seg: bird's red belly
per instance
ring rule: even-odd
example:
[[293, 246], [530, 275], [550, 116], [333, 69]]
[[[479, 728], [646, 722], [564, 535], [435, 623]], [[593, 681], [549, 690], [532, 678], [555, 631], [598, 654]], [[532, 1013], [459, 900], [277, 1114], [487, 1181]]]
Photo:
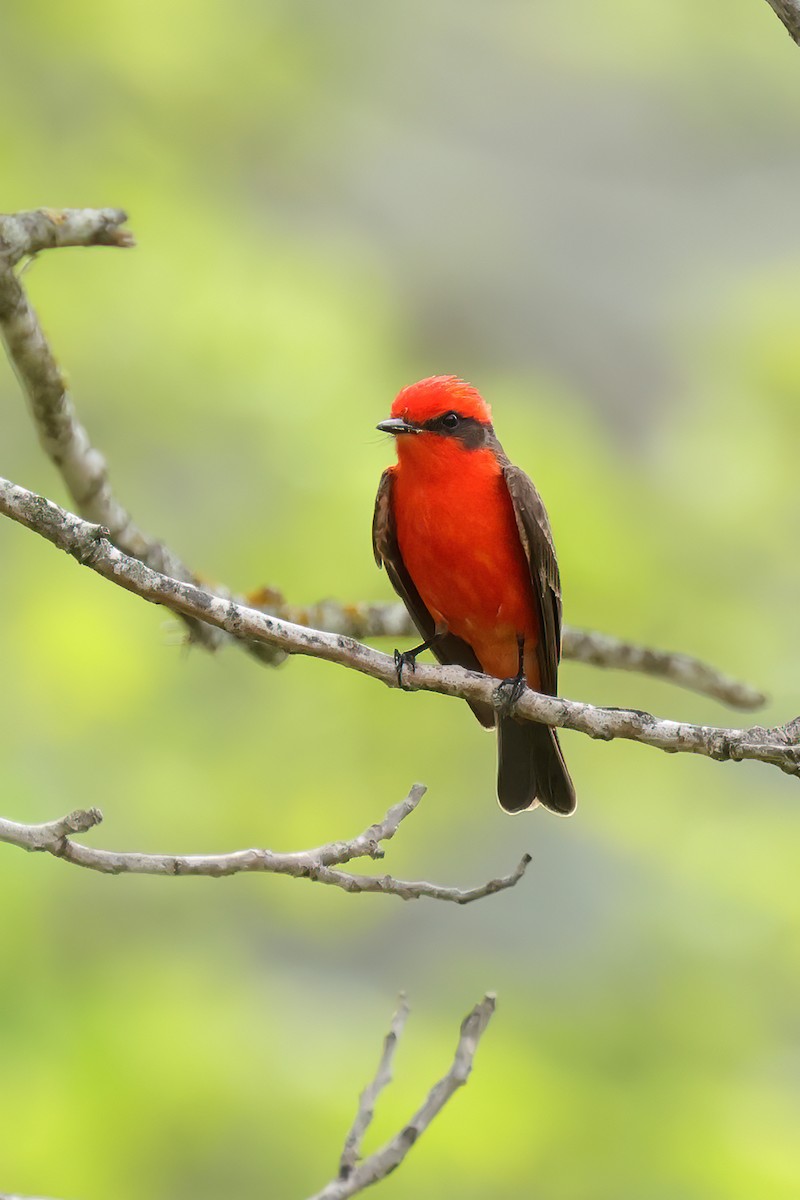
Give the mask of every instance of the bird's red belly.
[[521, 544], [511, 502], [501, 472], [486, 469], [468, 480], [461, 478], [451, 486], [441, 479], [413, 480], [413, 486], [404, 486], [403, 467], [395, 481], [394, 504], [398, 543], [402, 557], [421, 597], [439, 626], [444, 625], [473, 648], [485, 672], [500, 678], [516, 675], [518, 668], [518, 637], [525, 638], [525, 668], [529, 685], [539, 688], [535, 652], [540, 630], [537, 605], [533, 595], [528, 564]]

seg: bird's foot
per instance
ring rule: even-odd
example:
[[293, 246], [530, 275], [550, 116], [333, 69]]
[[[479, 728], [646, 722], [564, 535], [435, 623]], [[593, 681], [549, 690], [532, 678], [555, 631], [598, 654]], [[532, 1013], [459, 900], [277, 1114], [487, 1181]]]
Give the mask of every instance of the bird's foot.
[[524, 675], [519, 675], [502, 680], [494, 691], [492, 699], [493, 705], [501, 717], [506, 717], [512, 715], [513, 710], [527, 687], [527, 682]]
[[400, 652], [397, 648], [394, 651], [394, 662], [398, 685], [403, 690], [409, 690], [403, 682], [403, 672], [404, 668], [409, 668], [413, 674], [416, 669], [416, 659], [418, 651], [413, 650]]
[[524, 639], [522, 635], [518, 635], [517, 639], [518, 655], [518, 672], [514, 677], [506, 678], [500, 682], [493, 695], [493, 705], [501, 717], [506, 717], [511, 715], [515, 706], [527, 687], [524, 666]]
[[399, 687], [404, 690], [409, 690], [403, 683], [402, 675], [404, 667], [410, 667], [412, 674], [416, 669], [416, 659], [418, 655], [431, 648], [444, 636], [446, 631], [438, 631], [430, 639], [407, 651], [394, 650], [394, 663]]

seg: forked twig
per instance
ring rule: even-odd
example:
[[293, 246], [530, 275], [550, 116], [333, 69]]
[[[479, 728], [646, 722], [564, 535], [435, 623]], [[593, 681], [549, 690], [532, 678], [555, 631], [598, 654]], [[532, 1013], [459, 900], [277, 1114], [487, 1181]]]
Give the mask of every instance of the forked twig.
[[479, 1042], [495, 1010], [496, 1002], [494, 995], [490, 993], [467, 1014], [461, 1025], [459, 1038], [451, 1068], [434, 1086], [421, 1106], [397, 1134], [373, 1154], [359, 1161], [360, 1147], [373, 1116], [375, 1103], [380, 1093], [391, 1080], [391, 1065], [397, 1041], [403, 1030], [408, 1013], [407, 1002], [402, 998], [386, 1039], [376, 1075], [362, 1093], [356, 1117], [346, 1140], [340, 1163], [339, 1176], [309, 1200], [345, 1200], [384, 1178], [402, 1163], [409, 1151], [457, 1090], [467, 1083]]
[[263, 848], [255, 848], [220, 854], [174, 855], [111, 851], [93, 848], [73, 840], [75, 834], [85, 833], [103, 820], [99, 809], [78, 810], [60, 819], [42, 824], [23, 824], [0, 818], [0, 842], [35, 852], [45, 852], [80, 867], [106, 874], [134, 874], [220, 877], [243, 873], [268, 873], [308, 879], [354, 893], [374, 892], [397, 896], [405, 900], [427, 898], [466, 904], [514, 886], [521, 879], [531, 858], [525, 854], [513, 872], [469, 889], [449, 887], [424, 881], [406, 881], [387, 875], [360, 875], [338, 869], [353, 860], [368, 857], [376, 860], [384, 857], [383, 843], [393, 839], [402, 822], [416, 809], [426, 790], [422, 784], [415, 784], [405, 799], [391, 807], [384, 818], [353, 839], [330, 843], [310, 850], [282, 853]]

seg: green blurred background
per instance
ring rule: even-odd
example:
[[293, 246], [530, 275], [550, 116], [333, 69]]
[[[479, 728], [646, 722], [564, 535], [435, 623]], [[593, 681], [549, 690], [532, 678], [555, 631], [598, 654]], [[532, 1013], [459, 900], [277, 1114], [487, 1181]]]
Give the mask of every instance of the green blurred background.
[[[374, 429], [401, 385], [432, 372], [459, 372], [485, 391], [507, 451], [534, 476], [549, 504], [562, 566], [567, 621], [702, 656], [770, 691], [764, 724], [797, 715], [800, 337], [800, 54], [762, 0], [459, 2], [325, 5], [315, 0], [110, 4], [6, 0], [0, 58], [2, 208], [124, 205], [140, 248], [48, 253], [25, 276], [94, 441], [108, 456], [115, 488], [143, 527], [161, 536], [203, 575], [241, 589], [272, 583], [294, 601], [391, 598], [368, 538], [375, 486], [393, 448]], [[518, 889], [467, 908], [347, 894], [287, 879], [170, 880], [102, 877], [0, 846], [0, 1189], [81, 1200], [307, 1196], [334, 1175], [341, 1144], [401, 987], [414, 1010], [367, 1148], [395, 1131], [449, 1063], [461, 1015], [489, 988], [500, 1000], [471, 1080], [395, 1174], [379, 1186], [381, 1197], [695, 1200], [800, 1196], [799, 784], [759, 764], [727, 765], [564, 735], [581, 805], [574, 820], [502, 816], [494, 800], [495, 751], [462, 704], [397, 693], [335, 667], [300, 659], [270, 672], [240, 653], [185, 652], [177, 622], [98, 579], [9, 521], [0, 526], [0, 789], [4, 816], [38, 822], [95, 803], [107, 817], [91, 841], [115, 849], [221, 851], [258, 843], [288, 850], [358, 833], [420, 778], [430, 793], [388, 851], [387, 870], [466, 886], [507, 870], [529, 849], [535, 861]], [[562, 694], [711, 723], [751, 721], [663, 684], [566, 663]], [[37, 443], [11, 370], [1, 367], [0, 473], [65, 503], [68, 498]]]

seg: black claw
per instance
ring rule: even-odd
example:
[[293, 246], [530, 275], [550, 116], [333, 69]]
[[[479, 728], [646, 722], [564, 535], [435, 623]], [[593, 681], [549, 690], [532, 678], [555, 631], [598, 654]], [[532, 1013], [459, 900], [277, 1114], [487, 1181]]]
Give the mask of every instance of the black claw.
[[410, 667], [413, 674], [416, 669], [416, 651], [410, 651], [402, 652], [396, 649], [394, 650], [394, 663], [398, 681], [398, 685], [401, 689], [406, 690], [404, 686], [402, 676], [404, 667]]
[[445, 633], [438, 633], [427, 641], [407, 651], [394, 650], [394, 661], [399, 688], [406, 690], [401, 679], [404, 666], [410, 666], [412, 673], [416, 671], [416, 659], [418, 655], [432, 647], [443, 637]]
[[516, 704], [527, 688], [527, 682], [523, 675], [503, 679], [496, 688], [493, 699], [495, 706], [502, 716], [509, 716]]

